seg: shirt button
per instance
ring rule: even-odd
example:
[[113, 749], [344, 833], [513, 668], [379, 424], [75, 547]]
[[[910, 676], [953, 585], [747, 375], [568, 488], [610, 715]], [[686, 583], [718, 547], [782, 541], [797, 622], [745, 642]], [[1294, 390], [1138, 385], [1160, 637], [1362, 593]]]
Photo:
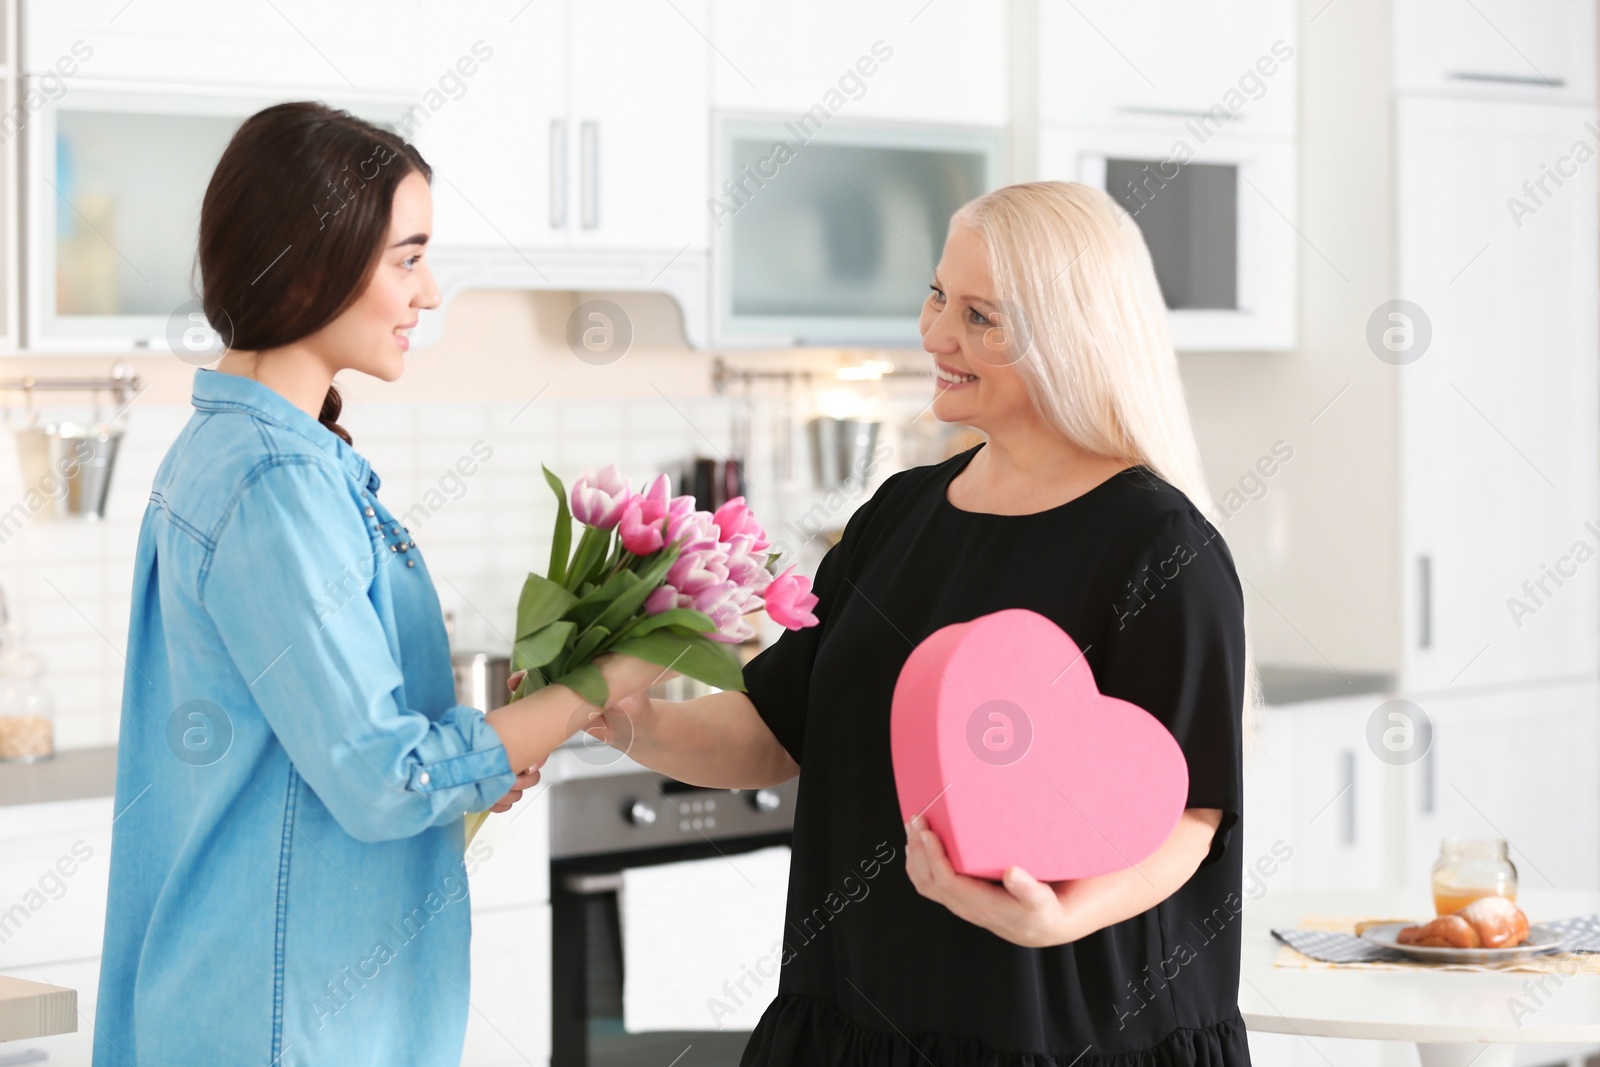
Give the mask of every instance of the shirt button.
[[390, 544], [391, 551], [395, 551], [395, 552], [399, 551], [399, 546], [396, 544]]
[[407, 560], [407, 567], [415, 567], [415, 560]]
[[420, 773], [418, 778], [419, 784], [424, 786], [428, 785], [431, 779], [429, 772], [424, 771]]
[[365, 516], [371, 517], [375, 515], [375, 509], [369, 506], [365, 510]]

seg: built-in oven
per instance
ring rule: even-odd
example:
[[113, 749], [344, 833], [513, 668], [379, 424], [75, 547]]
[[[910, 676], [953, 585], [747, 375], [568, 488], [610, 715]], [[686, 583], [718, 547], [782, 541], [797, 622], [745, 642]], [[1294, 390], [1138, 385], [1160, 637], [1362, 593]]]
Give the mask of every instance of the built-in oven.
[[[764, 790], [703, 789], [640, 770], [630, 762], [624, 774], [616, 767], [590, 768], [601, 773], [565, 777], [551, 786], [552, 1007], [554, 1067], [735, 1067], [748, 1040], [748, 1031], [715, 1030], [628, 1032], [623, 1023], [624, 957], [618, 896], [626, 868], [741, 854], [791, 842], [797, 780]], [[718, 900], [704, 900], [706, 909], [718, 909]]]

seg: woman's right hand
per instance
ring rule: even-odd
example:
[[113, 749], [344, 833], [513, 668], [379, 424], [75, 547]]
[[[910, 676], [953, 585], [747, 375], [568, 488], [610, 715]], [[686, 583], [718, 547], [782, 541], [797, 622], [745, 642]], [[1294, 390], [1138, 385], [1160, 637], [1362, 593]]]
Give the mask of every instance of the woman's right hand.
[[[591, 705], [581, 705], [572, 724], [573, 730], [581, 730], [605, 744], [627, 752], [635, 739], [635, 727], [654, 710], [648, 691], [650, 686], [677, 677], [677, 673], [636, 657], [612, 653], [601, 657], [595, 662], [606, 681], [611, 698], [605, 708], [597, 710]], [[508, 678], [508, 689], [514, 694], [527, 672], [519, 670]]]
[[606, 680], [612, 702], [678, 676], [677, 672], [671, 671], [658, 665], [630, 655], [609, 653], [598, 658], [595, 663]]

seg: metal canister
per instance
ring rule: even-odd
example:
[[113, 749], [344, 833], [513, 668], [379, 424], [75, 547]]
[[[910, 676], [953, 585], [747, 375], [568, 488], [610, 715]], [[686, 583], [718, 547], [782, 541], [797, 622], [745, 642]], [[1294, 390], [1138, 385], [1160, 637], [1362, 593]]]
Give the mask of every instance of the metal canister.
[[506, 704], [509, 697], [507, 683], [510, 673], [509, 657], [479, 652], [462, 652], [451, 655], [457, 702], [487, 712]]

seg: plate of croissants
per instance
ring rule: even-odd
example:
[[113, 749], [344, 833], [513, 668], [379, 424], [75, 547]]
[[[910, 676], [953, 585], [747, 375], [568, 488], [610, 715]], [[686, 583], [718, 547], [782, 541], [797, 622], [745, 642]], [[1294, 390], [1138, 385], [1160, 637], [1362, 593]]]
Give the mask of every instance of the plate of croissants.
[[1563, 941], [1563, 936], [1543, 924], [1530, 924], [1526, 916], [1514, 902], [1505, 897], [1487, 896], [1474, 901], [1459, 911], [1440, 916], [1426, 923], [1414, 924], [1401, 921], [1382, 921], [1358, 924], [1356, 931], [1362, 938], [1400, 951], [1420, 960], [1447, 963], [1484, 963], [1511, 960], [1558, 950]]

